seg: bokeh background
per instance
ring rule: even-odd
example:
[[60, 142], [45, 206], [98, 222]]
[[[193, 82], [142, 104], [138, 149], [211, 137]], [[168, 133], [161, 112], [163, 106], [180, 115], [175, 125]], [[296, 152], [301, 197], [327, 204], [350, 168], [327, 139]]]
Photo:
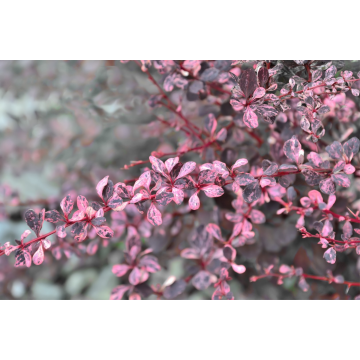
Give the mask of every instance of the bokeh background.
[[[146, 160], [153, 150], [171, 151], [176, 149], [176, 134], [170, 132], [166, 139], [159, 135], [153, 111], [147, 103], [150, 94], [156, 94], [157, 90], [135, 63], [122, 63], [118, 61], [0, 61], [0, 243], [17, 240], [28, 227], [22, 217], [27, 208], [37, 210], [57, 208], [60, 201], [68, 193], [75, 195], [82, 194], [90, 200], [96, 200], [95, 186], [100, 179], [108, 175], [117, 182], [138, 176], [140, 169], [136, 167], [126, 170], [120, 169], [132, 160]], [[74, 254], [68, 259], [63, 257], [59, 262], [49, 253], [41, 266], [32, 265], [30, 269], [13, 268], [14, 256], [0, 258], [0, 299], [108, 299], [112, 290], [120, 281], [111, 272], [112, 265], [120, 262], [122, 255], [122, 241], [99, 249], [96, 255]], [[284, 262], [301, 264], [313, 262], [317, 272], [324, 275], [329, 266], [322, 258], [322, 251], [308, 244], [304, 245], [294, 226], [298, 218], [289, 215], [285, 221], [274, 217], [271, 227], [262, 226], [256, 230], [259, 244], [242, 249], [242, 256], [250, 261], [259, 255], [262, 249], [271, 254], [276, 253]], [[288, 279], [281, 287], [268, 280], [253, 284], [234, 281], [230, 285], [236, 299], [310, 299], [313, 292], [303, 293], [295, 285], [295, 279]], [[151, 284], [162, 283], [169, 275], [184, 276], [185, 269], [184, 260], [178, 256], [173, 258], [160, 272], [151, 276]], [[340, 253], [338, 269], [349, 280], [358, 281], [360, 273], [360, 263], [355, 255], [343, 258], [353, 263], [342, 267]], [[317, 282], [317, 291], [329, 299], [336, 293], [336, 286]], [[191, 292], [186, 296], [190, 299], [210, 299], [213, 287], [204, 292]], [[344, 68], [356, 72], [360, 70], [360, 62], [346, 62]], [[359, 134], [357, 118], [351, 121], [354, 128], [354, 135]], [[272, 217], [277, 209], [265, 208], [266, 215]], [[359, 100], [351, 95], [347, 95], [355, 105], [359, 110]], [[199, 161], [197, 153], [183, 158]], [[44, 231], [51, 231], [53, 226], [44, 222]], [[356, 182], [356, 191], [360, 191], [360, 183]], [[144, 126], [154, 131], [144, 132]], [[351, 289], [351, 295], [357, 294], [355, 289]], [[200, 122], [205, 114], [199, 114]], [[161, 79], [155, 71], [154, 76]], [[264, 236], [268, 240], [262, 243]]]

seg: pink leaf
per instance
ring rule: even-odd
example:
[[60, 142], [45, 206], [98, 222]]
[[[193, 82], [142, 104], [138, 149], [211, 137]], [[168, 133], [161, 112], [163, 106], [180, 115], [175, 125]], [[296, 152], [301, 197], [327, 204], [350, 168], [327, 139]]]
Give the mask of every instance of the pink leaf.
[[250, 217], [253, 223], [258, 224], [260, 224], [265, 223], [266, 219], [264, 214], [260, 211], [255, 209], [253, 209], [250, 214]]
[[174, 157], [176, 158], [170, 158], [165, 161], [165, 165], [168, 172], [170, 175], [170, 173], [174, 167], [179, 161], [179, 157]]
[[181, 251], [181, 257], [188, 259], [199, 259], [200, 257], [199, 251], [195, 250], [197, 249], [190, 248], [186, 248]]
[[320, 192], [316, 190], [311, 190], [308, 194], [309, 197], [314, 204], [317, 205], [323, 202], [323, 198]]
[[162, 269], [158, 263], [158, 259], [155, 256], [151, 255], [147, 255], [143, 257], [139, 260], [138, 266], [143, 269], [150, 273], [154, 273]]
[[184, 192], [181, 190], [174, 187], [172, 188], [172, 192], [174, 196], [174, 198], [173, 199], [176, 204], [179, 205], [183, 202], [184, 198]]
[[129, 276], [129, 281], [132, 285], [136, 285], [144, 282], [148, 279], [149, 275], [149, 274], [147, 271], [140, 269], [137, 267], [135, 267], [131, 272]]
[[159, 159], [153, 156], [150, 156], [149, 158], [152, 165], [153, 170], [158, 173], [162, 175], [167, 178], [169, 178], [169, 177], [166, 173], [166, 168], [163, 162]]
[[224, 194], [224, 190], [219, 186], [215, 185], [210, 185], [202, 189], [206, 195], [206, 196], [214, 198], [215, 197], [219, 197], [223, 195]]
[[243, 121], [247, 127], [252, 128], [257, 128], [258, 126], [258, 118], [254, 111], [249, 107], [251, 106], [247, 106], [243, 117]]
[[127, 291], [132, 287], [128, 285], [119, 285], [113, 289], [111, 293], [110, 300], [121, 300], [126, 292]]
[[100, 180], [96, 187], [97, 194], [98, 194], [101, 199], [103, 199], [103, 194], [102, 196], [104, 188], [108, 183], [108, 180], [109, 176], [104, 177], [102, 180]]
[[221, 231], [218, 225], [210, 223], [211, 224], [208, 224], [206, 228], [207, 232], [208, 232], [213, 236], [220, 241], [224, 242], [224, 240], [222, 236]]
[[266, 90], [264, 88], [260, 87], [258, 87], [254, 92], [252, 97], [254, 98], [252, 99], [259, 99], [261, 98], [266, 94]]
[[192, 161], [188, 162], [186, 162], [182, 167], [176, 179], [179, 179], [191, 173], [196, 167], [196, 163]]
[[56, 227], [56, 232], [57, 236], [61, 238], [65, 238], [66, 237], [65, 226], [61, 225]]
[[286, 274], [290, 272], [291, 272], [291, 268], [287, 265], [284, 265], [284, 264], [280, 266], [279, 271], [282, 274]]
[[147, 213], [147, 218], [150, 223], [155, 226], [158, 226], [162, 224], [162, 218], [161, 213], [156, 207], [153, 202], [151, 204]]
[[33, 263], [36, 265], [41, 265], [44, 259], [44, 253], [42, 244], [41, 243], [38, 249], [33, 256]]
[[190, 197], [189, 202], [189, 206], [191, 210], [195, 210], [199, 209], [200, 205], [200, 200], [198, 196], [198, 191], [197, 191]]
[[321, 191], [326, 194], [331, 194], [335, 193], [336, 189], [335, 184], [332, 178], [333, 177], [330, 177], [326, 179], [321, 181], [320, 182], [319, 186]]
[[98, 250], [99, 242], [98, 240], [93, 240], [95, 241], [90, 242], [88, 245], [86, 250], [89, 255], [94, 255], [97, 251]]
[[241, 274], [245, 272], [246, 271], [246, 267], [243, 265], [238, 265], [234, 263], [231, 264], [233, 270], [237, 273]]
[[122, 198], [115, 192], [114, 191], [113, 195], [108, 202], [107, 205], [108, 206], [114, 211], [121, 211], [124, 207]]
[[66, 195], [68, 196], [64, 197], [60, 204], [60, 206], [62, 210], [66, 217], [69, 215], [73, 208], [74, 203], [71, 198], [70, 195]]
[[88, 205], [88, 203], [87, 199], [83, 196], [79, 195], [77, 198], [77, 205], [79, 210], [85, 213], [87, 209]]
[[114, 233], [112, 229], [105, 225], [102, 225], [98, 227], [97, 226], [93, 226], [96, 232], [101, 238], [105, 238], [107, 239], [113, 237]]
[[346, 188], [350, 186], [350, 180], [348, 176], [344, 174], [332, 174], [331, 177], [335, 184], [339, 186], [345, 187]]
[[31, 234], [31, 231], [29, 230], [25, 230], [23, 234], [21, 236], [21, 241], [23, 241], [27, 236]]
[[221, 141], [219, 142], [224, 142], [226, 140], [227, 134], [227, 130], [226, 128], [222, 128], [217, 134], [216, 136], [216, 140]]
[[128, 265], [124, 264], [117, 264], [112, 267], [112, 273], [118, 277], [125, 275], [130, 268]]
[[147, 171], [142, 174], [141, 174], [139, 178], [135, 183], [133, 187], [133, 192], [135, 192], [138, 188], [143, 187], [149, 192], [150, 192], [149, 187], [150, 187], [151, 179], [151, 175], [150, 171]]
[[232, 167], [231, 170], [233, 170], [237, 168], [247, 164], [248, 162], [248, 160], [243, 158], [242, 159], [238, 159]]

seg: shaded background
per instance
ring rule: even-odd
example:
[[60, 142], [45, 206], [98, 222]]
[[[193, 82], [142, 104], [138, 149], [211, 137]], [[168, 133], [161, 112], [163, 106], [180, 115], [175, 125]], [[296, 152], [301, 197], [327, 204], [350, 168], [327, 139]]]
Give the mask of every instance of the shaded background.
[[[20, 238], [27, 226], [23, 218], [24, 211], [29, 208], [37, 210], [56, 208], [63, 197], [69, 193], [76, 195], [81, 194], [92, 200], [96, 200], [95, 186], [100, 179], [108, 175], [117, 182], [139, 176], [140, 167], [135, 167], [125, 171], [120, 169], [132, 160], [146, 160], [153, 150], [171, 151], [176, 149], [177, 135], [171, 132], [166, 140], [158, 136], [154, 115], [147, 103], [150, 94], [156, 94], [157, 90], [135, 63], [122, 64], [118, 61], [0, 61], [0, 243]], [[29, 269], [18, 269], [13, 267], [13, 256], [0, 258], [0, 299], [109, 299], [111, 289], [121, 282], [111, 272], [112, 265], [120, 262], [122, 255], [122, 241], [101, 247], [95, 256], [76, 256], [58, 261], [49, 253], [41, 266], [33, 266]], [[275, 253], [287, 264], [314, 262], [315, 272], [325, 275], [326, 269], [336, 269], [347, 279], [355, 281], [359, 279], [360, 263], [355, 255], [338, 254], [338, 263], [332, 267], [322, 259], [322, 250], [308, 242], [304, 245], [294, 226], [297, 219], [295, 214], [282, 218], [273, 216], [278, 208], [265, 205], [262, 209], [273, 227], [265, 225], [256, 227], [258, 244], [241, 249], [243, 259], [253, 264], [263, 249], [270, 258]], [[273, 299], [311, 298], [313, 292], [304, 293], [297, 288], [295, 279], [287, 279], [281, 287], [274, 282], [266, 280], [250, 285], [243, 274], [242, 283], [233, 280], [230, 285], [236, 299], [249, 298], [256, 299], [260, 298]], [[170, 274], [181, 278], [185, 273], [185, 260], [178, 256], [170, 260], [159, 273], [151, 275], [151, 284], [162, 283]], [[330, 298], [338, 290], [342, 294], [344, 286], [316, 283], [316, 291]], [[213, 291], [212, 287], [203, 292], [191, 291], [185, 296], [189, 299], [209, 299]], [[209, 222], [206, 210], [212, 211], [214, 199], [207, 199], [199, 221]], [[356, 72], [360, 70], [359, 62], [346, 62], [345, 68]], [[142, 131], [144, 125], [154, 129], [152, 136]], [[45, 221], [43, 232], [51, 231], [53, 226]], [[199, 161], [199, 155], [193, 154], [183, 158]], [[356, 178], [354, 191], [360, 191], [360, 184]], [[345, 262], [351, 260], [351, 265], [342, 266], [342, 255]], [[359, 106], [359, 101], [350, 94], [350, 98]], [[352, 296], [358, 293], [355, 289], [350, 289]], [[354, 135], [359, 133], [356, 122]], [[204, 114], [199, 114], [199, 122], [203, 119]], [[153, 75], [160, 79], [156, 71]], [[247, 279], [252, 275], [246, 272]]]

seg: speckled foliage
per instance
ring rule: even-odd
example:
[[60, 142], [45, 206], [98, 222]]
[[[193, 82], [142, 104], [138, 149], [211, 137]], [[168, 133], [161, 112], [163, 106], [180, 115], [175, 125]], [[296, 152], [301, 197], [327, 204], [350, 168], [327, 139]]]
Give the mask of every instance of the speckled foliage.
[[[36, 120], [10, 120], [1, 130], [6, 141], [0, 147], [3, 152], [1, 165], [5, 171], [11, 161], [16, 163], [10, 172], [20, 177], [35, 165], [49, 166], [48, 179], [56, 179], [61, 190], [53, 193], [45, 199], [22, 200], [24, 193], [31, 192], [29, 186], [14, 190], [11, 183], [0, 182], [3, 196], [1, 214], [4, 222], [20, 213], [31, 230], [25, 230], [19, 240], [5, 240], [0, 243], [0, 282], [5, 298], [14, 297], [12, 287], [20, 280], [29, 291], [38, 273], [32, 273], [32, 264], [51, 269], [48, 280], [60, 288], [72, 281], [63, 277], [61, 265], [75, 264], [66, 276], [86, 268], [103, 273], [112, 288], [97, 296], [93, 279], [82, 278], [78, 281], [80, 290], [57, 298], [165, 299], [359, 299], [360, 287], [360, 227], [360, 203], [357, 199], [360, 189], [359, 114], [360, 63], [355, 61], [305, 60], [283, 61], [258, 60], [175, 61], [109, 61], [97, 63], [97, 77], [80, 62], [53, 62], [46, 86], [30, 85], [40, 99], [44, 91], [52, 91], [62, 106], [36, 113]], [[12, 70], [18, 65], [34, 81], [43, 75], [40, 71], [45, 65], [41, 63], [3, 63]], [[1, 76], [0, 85], [14, 94], [23, 92], [16, 78]], [[33, 292], [23, 291], [22, 298], [33, 298]], [[72, 150], [76, 152], [70, 162], [65, 156]]]

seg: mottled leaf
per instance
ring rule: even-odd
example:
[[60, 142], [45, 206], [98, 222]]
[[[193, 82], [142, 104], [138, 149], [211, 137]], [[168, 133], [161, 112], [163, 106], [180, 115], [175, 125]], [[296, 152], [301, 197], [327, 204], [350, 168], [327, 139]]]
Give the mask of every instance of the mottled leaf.
[[211, 274], [207, 271], [201, 270], [203, 271], [200, 271], [193, 277], [192, 282], [193, 286], [197, 289], [201, 291], [206, 289], [210, 286], [211, 282]]
[[243, 192], [243, 196], [244, 200], [248, 203], [251, 203], [259, 199], [260, 199], [262, 192], [259, 184], [258, 181], [255, 181], [246, 186], [246, 187]]
[[161, 213], [156, 207], [153, 202], [151, 204], [147, 213], [147, 218], [150, 223], [155, 226], [158, 226], [162, 224], [162, 218]]

